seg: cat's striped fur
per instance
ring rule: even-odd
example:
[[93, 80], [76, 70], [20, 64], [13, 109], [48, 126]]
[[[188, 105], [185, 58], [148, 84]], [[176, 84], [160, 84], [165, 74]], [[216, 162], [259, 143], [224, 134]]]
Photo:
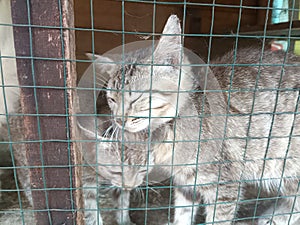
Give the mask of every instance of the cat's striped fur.
[[[236, 54], [230, 53], [210, 64], [209, 68], [205, 66], [199, 68], [198, 74], [193, 74], [190, 66], [178, 66], [182, 64], [188, 64], [187, 55], [182, 55], [180, 20], [173, 14], [168, 20], [161, 37], [153, 53], [148, 49], [139, 50], [133, 54], [139, 56], [134, 58], [129, 54], [124, 57], [127, 70], [122, 72], [122, 65], [109, 66], [110, 79], [107, 84], [107, 98], [117, 127], [132, 133], [146, 133], [153, 143], [151, 150], [156, 165], [163, 165], [167, 173], [172, 172], [175, 188], [175, 214], [174, 225], [192, 225], [201, 196], [206, 206], [206, 223], [233, 224], [238, 210], [238, 202], [242, 197], [245, 184], [253, 182], [268, 190], [275, 190], [279, 196], [285, 196], [274, 210], [274, 217], [269, 215], [259, 220], [259, 224], [293, 224], [299, 222], [299, 213], [282, 215], [277, 213], [290, 212], [293, 205], [295, 211], [300, 212], [300, 203], [297, 196], [300, 171], [300, 140], [298, 136], [300, 131], [299, 110], [300, 67], [298, 58], [290, 54], [276, 53], [254, 47], [247, 49], [238, 50]], [[105, 61], [113, 62], [115, 60], [102, 56], [97, 56], [102, 63], [98, 65], [98, 70], [104, 73], [108, 71]], [[187, 92], [195, 91], [195, 85], [200, 86], [205, 92], [198, 93], [198, 98]], [[215, 80], [218, 85], [208, 86]], [[229, 63], [237, 63], [233, 66], [225, 66]], [[209, 90], [220, 90], [214, 92]]]

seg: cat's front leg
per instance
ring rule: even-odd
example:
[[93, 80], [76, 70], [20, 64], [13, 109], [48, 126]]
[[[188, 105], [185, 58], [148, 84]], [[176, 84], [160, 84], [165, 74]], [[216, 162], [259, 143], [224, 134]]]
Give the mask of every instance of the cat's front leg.
[[83, 191], [84, 203], [85, 211], [84, 209], [85, 221], [85, 225], [103, 225], [102, 217], [98, 208], [97, 199], [97, 188], [95, 184], [86, 184], [82, 187], [84, 187]]
[[119, 225], [135, 225], [135, 223], [131, 222], [130, 216], [129, 216], [130, 198], [130, 191], [122, 190], [120, 190], [114, 193], [114, 198], [116, 201], [118, 210], [117, 211], [117, 221]]
[[[175, 203], [174, 201], [175, 210], [174, 223], [173, 221], [172, 225], [190, 225], [194, 222], [198, 207], [198, 204], [200, 200], [196, 193], [195, 197], [194, 194], [194, 189], [192, 188], [176, 188], [175, 191]], [[191, 200], [193, 199], [197, 199], [195, 201]]]
[[230, 225], [234, 224], [235, 215], [238, 209], [238, 203], [237, 205], [239, 195], [241, 196], [243, 192], [238, 192], [239, 186], [237, 183], [231, 183], [229, 184], [222, 184], [210, 186], [206, 188], [202, 188], [201, 193], [204, 199], [206, 215], [206, 223], [215, 223], [219, 225]]

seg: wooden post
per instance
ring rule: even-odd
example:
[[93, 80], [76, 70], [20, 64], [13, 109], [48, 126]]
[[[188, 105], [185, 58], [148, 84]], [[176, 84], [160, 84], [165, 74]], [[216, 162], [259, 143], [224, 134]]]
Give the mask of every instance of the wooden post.
[[81, 164], [81, 158], [76, 144], [72, 141], [75, 137], [76, 124], [72, 115], [74, 111], [74, 91], [69, 87], [75, 87], [76, 81], [75, 63], [69, 60], [75, 58], [75, 48], [74, 31], [70, 30], [74, 25], [73, 10], [73, 0], [65, 0], [52, 1], [44, 0], [33, 0], [27, 1], [11, 0], [12, 18], [14, 25], [14, 35], [17, 60], [17, 70], [19, 82], [21, 86], [21, 101], [22, 111], [25, 115], [24, 121], [26, 142], [26, 155], [30, 170], [30, 174], [33, 199], [36, 220], [38, 225], [63, 225], [84, 224], [82, 213], [77, 210], [82, 207], [81, 198], [80, 183], [81, 172], [80, 167], [74, 167], [75, 164]]
[[[266, 16], [268, 19], [268, 24], [271, 24], [272, 20], [272, 10], [267, 11], [267, 9], [259, 9], [257, 12], [257, 25], [263, 25], [264, 27], [266, 20]], [[257, 0], [257, 5], [260, 7], [268, 7], [268, 3], [271, 8], [273, 4], [273, 0], [261, 0]], [[268, 2], [270, 1], [270, 3]]]

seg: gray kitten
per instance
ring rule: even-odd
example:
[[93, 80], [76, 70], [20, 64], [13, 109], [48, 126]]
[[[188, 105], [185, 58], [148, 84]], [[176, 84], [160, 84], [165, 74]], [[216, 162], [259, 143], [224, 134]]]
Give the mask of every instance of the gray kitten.
[[[153, 159], [148, 153], [146, 144], [140, 143], [129, 143], [125, 146], [117, 142], [114, 142], [114, 137], [108, 134], [104, 137], [100, 136], [102, 126], [95, 129], [94, 120], [88, 118], [80, 117], [78, 124], [81, 136], [78, 138], [82, 141], [83, 169], [83, 174], [82, 178], [85, 216], [85, 225], [103, 225], [101, 214], [98, 215], [99, 209], [98, 199], [99, 188], [103, 188], [108, 185], [112, 187], [114, 191], [112, 193], [116, 203], [117, 212], [116, 219], [118, 224], [129, 225], [135, 225], [130, 221], [129, 212], [129, 203], [130, 191], [143, 184], [146, 173], [152, 170]], [[24, 167], [17, 169], [18, 179], [31, 206], [33, 205], [32, 196], [29, 173], [27, 166], [26, 153], [25, 145], [21, 142], [24, 140], [24, 131], [23, 116], [10, 116], [9, 121], [11, 139], [14, 143], [13, 145], [14, 159], [18, 167]], [[8, 134], [7, 126], [3, 126], [0, 130], [4, 137]], [[98, 119], [98, 124], [103, 126], [104, 122], [100, 119]], [[132, 140], [135, 135], [130, 135]], [[127, 136], [125, 135], [125, 142]]]
[[[254, 183], [270, 192], [274, 191], [282, 197], [278, 203], [259, 218], [259, 224], [297, 224], [300, 216], [300, 203], [297, 196], [300, 171], [299, 157], [300, 133], [299, 110], [299, 99], [300, 77], [299, 58], [287, 53], [264, 51], [255, 47], [238, 51], [236, 55], [232, 52], [211, 63], [210, 67], [200, 66], [195, 74], [193, 67], [185, 65], [190, 63], [187, 55], [182, 55], [181, 32], [179, 19], [174, 14], [168, 19], [161, 37], [153, 52], [145, 49], [124, 56], [125, 65], [113, 65], [114, 60], [104, 56], [97, 56], [96, 65], [97, 74], [109, 74], [107, 85], [107, 100], [113, 115], [116, 127], [127, 132], [143, 134], [153, 142], [151, 149], [155, 165], [164, 165], [167, 173], [172, 172], [175, 189], [175, 217], [173, 225], [188, 225], [193, 223], [197, 208], [202, 198], [205, 204], [206, 222], [227, 225], [234, 223], [238, 209], [238, 203], [243, 197], [243, 189], [246, 183]], [[199, 86], [203, 89], [195, 94], [195, 86]]]
[[[127, 225], [135, 225], [131, 221], [129, 215], [130, 191], [143, 184], [145, 176], [152, 171], [153, 160], [152, 155], [147, 152], [147, 143], [141, 143], [137, 142], [125, 143], [128, 138], [125, 133], [123, 144], [116, 141], [115, 136], [101, 136], [101, 129], [97, 128], [96, 127], [93, 119], [89, 118], [80, 118], [81, 123], [78, 123], [82, 136], [83, 140], [87, 139], [91, 142], [82, 142], [82, 150], [84, 161], [88, 166], [84, 166], [83, 175], [83, 192], [85, 204], [85, 216], [87, 225], [96, 225], [97, 214], [97, 210], [98, 205], [97, 200], [97, 190], [105, 181], [113, 187], [113, 197], [116, 203], [116, 207], [121, 209], [117, 211], [117, 220], [118, 224]], [[129, 134], [131, 141], [142, 139], [132, 137], [138, 135]], [[104, 122], [98, 119], [98, 123], [101, 127]], [[87, 210], [91, 208], [91, 212]], [[101, 215], [97, 218], [101, 219]]]

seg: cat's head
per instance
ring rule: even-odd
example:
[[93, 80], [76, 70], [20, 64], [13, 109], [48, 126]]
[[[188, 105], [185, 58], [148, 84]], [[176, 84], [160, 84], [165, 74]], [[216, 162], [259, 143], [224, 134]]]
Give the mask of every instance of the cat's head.
[[152, 171], [154, 163], [154, 160], [150, 151], [147, 151], [146, 143], [128, 143], [122, 144], [121, 141], [114, 140], [107, 137], [103, 137], [99, 135], [99, 131], [95, 131], [95, 127], [92, 119], [87, 122], [81, 120], [78, 124], [82, 138], [86, 139], [86, 141], [82, 143], [82, 151], [85, 163], [92, 167], [98, 175], [108, 181], [114, 186], [126, 190], [131, 190], [139, 186], [144, 182], [146, 175]]
[[130, 132], [135, 132], [144, 131], [148, 129], [154, 130], [179, 115], [188, 97], [188, 91], [193, 88], [193, 79], [189, 67], [180, 65], [184, 63], [180, 21], [176, 15], [171, 15], [168, 20], [165, 26], [161, 37], [155, 46], [146, 49], [142, 49], [124, 55], [121, 64], [115, 64], [115, 60], [104, 56], [96, 56], [96, 60], [97, 74], [109, 74], [109, 79], [107, 85], [107, 101], [114, 117], [115, 123], [119, 126]]

